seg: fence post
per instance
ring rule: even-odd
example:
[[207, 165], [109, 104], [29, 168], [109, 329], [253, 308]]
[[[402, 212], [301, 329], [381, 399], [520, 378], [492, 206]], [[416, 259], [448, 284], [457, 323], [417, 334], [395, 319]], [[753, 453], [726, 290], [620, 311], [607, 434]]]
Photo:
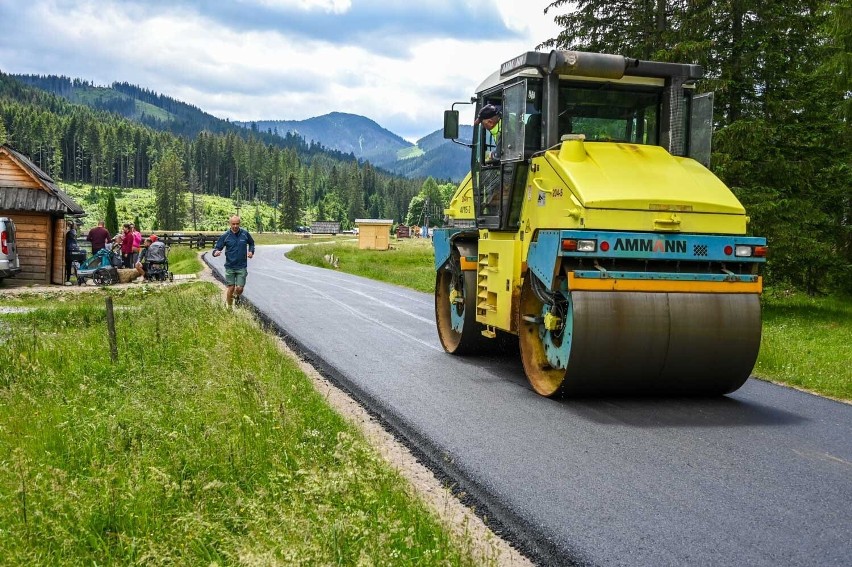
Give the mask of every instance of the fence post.
[[108, 332], [110, 350], [111, 362], [116, 363], [118, 354], [117, 350], [116, 333], [112, 297], [108, 295], [105, 299], [106, 305], [106, 313]]

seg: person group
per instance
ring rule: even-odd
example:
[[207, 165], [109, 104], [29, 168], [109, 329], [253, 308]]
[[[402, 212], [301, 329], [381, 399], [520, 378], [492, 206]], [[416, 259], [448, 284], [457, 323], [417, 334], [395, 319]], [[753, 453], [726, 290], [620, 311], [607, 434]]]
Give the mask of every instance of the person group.
[[124, 268], [134, 268], [138, 260], [142, 244], [142, 235], [136, 228], [133, 223], [125, 223], [122, 228], [120, 249]]
[[[111, 239], [109, 232], [105, 227], [105, 223], [102, 219], [87, 235], [86, 239], [91, 242], [93, 255], [103, 249], [115, 251], [120, 250], [123, 267], [136, 270], [140, 276], [147, 278], [153, 264], [164, 263], [166, 259], [166, 246], [155, 233], [144, 239], [133, 223], [124, 223], [121, 232]], [[229, 220], [229, 228], [218, 239], [211, 254], [216, 258], [225, 250], [225, 280], [227, 289], [226, 300], [230, 309], [235, 302], [239, 304], [246, 284], [248, 259], [253, 257], [255, 250], [255, 241], [249, 232], [241, 226], [241, 218], [235, 214]], [[77, 249], [76, 232], [73, 222], [66, 235], [66, 281], [70, 284], [71, 252]]]
[[[125, 223], [120, 233], [112, 237], [106, 227], [104, 220], [99, 220], [96, 226], [87, 231], [86, 240], [91, 243], [92, 256], [105, 249], [121, 255], [122, 267], [131, 269], [136, 268], [139, 262], [142, 245], [142, 235], [133, 223]], [[77, 240], [77, 224], [71, 220], [65, 236], [65, 285], [71, 285], [70, 279], [73, 269], [73, 254], [80, 250]]]

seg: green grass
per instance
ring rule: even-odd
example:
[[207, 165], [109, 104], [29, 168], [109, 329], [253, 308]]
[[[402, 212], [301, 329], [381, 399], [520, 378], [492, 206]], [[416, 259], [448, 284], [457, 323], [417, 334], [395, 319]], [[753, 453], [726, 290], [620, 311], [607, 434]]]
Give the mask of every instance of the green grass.
[[203, 265], [199, 257], [197, 249], [192, 249], [187, 246], [171, 246], [168, 253], [169, 269], [173, 274], [197, 274], [203, 269]]
[[852, 300], [839, 298], [813, 298], [802, 295], [780, 296], [769, 291], [764, 294], [763, 333], [760, 353], [755, 370], [757, 375], [776, 381], [845, 400], [852, 400]]
[[353, 239], [351, 235], [311, 235], [307, 237], [299, 233], [275, 233], [268, 232], [264, 233], [251, 233], [257, 245], [280, 244], [300, 244], [324, 242], [335, 242], [349, 240]]
[[398, 150], [397, 154], [397, 158], [402, 160], [407, 159], [418, 157], [425, 153], [420, 147], [415, 145]]
[[[322, 396], [245, 311], [225, 311], [217, 287], [199, 283], [172, 287], [101, 291], [81, 296], [3, 297], [0, 305], [37, 307], [29, 312], [0, 315], [0, 346], [4, 353], [0, 381], [0, 564], [17, 565], [175, 564], [180, 565], [244, 564], [317, 565], [473, 565], [469, 543], [454, 541], [426, 507], [408, 493], [405, 482], [375, 454], [358, 432], [328, 407]], [[109, 293], [115, 302], [118, 360], [111, 364], [105, 325], [104, 297]]]
[[301, 263], [327, 268], [331, 267], [325, 256], [333, 254], [338, 260], [338, 267], [341, 271], [411, 288], [420, 291], [430, 293], [434, 292], [435, 274], [432, 246], [430, 239], [391, 239], [391, 249], [386, 251], [370, 250], [359, 250], [357, 242], [343, 242], [297, 247], [288, 254], [289, 258]]
[[[128, 95], [121, 93], [110, 88], [93, 87], [79, 87], [75, 89], [74, 102], [89, 104], [93, 104], [98, 101], [125, 100], [132, 99]], [[143, 113], [150, 117], [165, 121], [173, 120], [174, 116], [168, 112], [152, 104], [136, 100], [135, 105], [134, 119], [140, 119]]]

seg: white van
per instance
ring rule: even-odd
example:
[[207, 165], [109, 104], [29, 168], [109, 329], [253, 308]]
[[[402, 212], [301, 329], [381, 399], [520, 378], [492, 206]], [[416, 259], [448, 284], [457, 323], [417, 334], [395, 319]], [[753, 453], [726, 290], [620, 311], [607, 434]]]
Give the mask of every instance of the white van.
[[10, 218], [4, 217], [0, 217], [0, 281], [4, 278], [16, 275], [21, 270], [16, 245], [16, 230], [14, 222]]

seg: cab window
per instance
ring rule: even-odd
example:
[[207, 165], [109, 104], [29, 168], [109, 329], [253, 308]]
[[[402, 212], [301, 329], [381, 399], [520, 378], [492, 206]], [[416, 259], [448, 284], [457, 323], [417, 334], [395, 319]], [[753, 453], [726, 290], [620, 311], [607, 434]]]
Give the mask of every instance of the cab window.
[[626, 88], [620, 85], [597, 85], [593, 87], [575, 84], [560, 85], [559, 98], [559, 115], [558, 126], [560, 136], [567, 134], [584, 134], [587, 141], [607, 141], [657, 145], [659, 141], [660, 92], [639, 87]]

